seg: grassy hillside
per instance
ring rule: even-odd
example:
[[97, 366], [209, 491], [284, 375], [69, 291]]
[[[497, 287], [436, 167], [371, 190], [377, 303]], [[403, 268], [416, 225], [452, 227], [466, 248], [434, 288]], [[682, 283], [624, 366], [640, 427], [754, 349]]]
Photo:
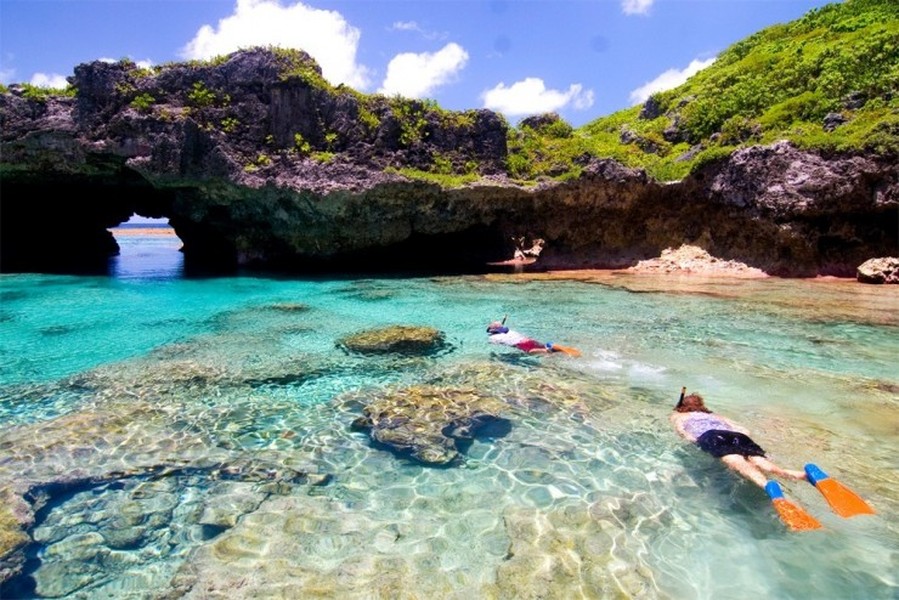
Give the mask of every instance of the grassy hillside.
[[626, 109], [574, 129], [547, 118], [533, 128], [525, 121], [511, 133], [509, 166], [512, 174], [523, 179], [545, 176], [566, 178], [577, 174], [576, 157], [585, 154], [615, 158], [629, 166], [645, 168], [652, 176], [663, 180], [680, 179], [701, 163], [725, 155], [742, 146], [768, 143], [787, 138], [803, 147], [833, 151], [860, 150], [899, 155], [899, 0], [848, 0], [815, 10], [796, 21], [767, 28], [729, 47], [713, 64], [677, 88], [654, 95], [645, 105]]

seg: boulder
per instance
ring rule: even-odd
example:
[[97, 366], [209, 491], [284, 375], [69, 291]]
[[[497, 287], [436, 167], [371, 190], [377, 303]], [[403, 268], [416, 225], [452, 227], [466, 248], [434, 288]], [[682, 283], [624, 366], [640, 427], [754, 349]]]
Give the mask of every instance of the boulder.
[[420, 356], [433, 354], [446, 348], [445, 335], [439, 330], [434, 328], [421, 326], [394, 325], [387, 327], [363, 331], [343, 338], [336, 344], [345, 350], [362, 354], [380, 354], [391, 353]]
[[880, 258], [873, 258], [862, 263], [857, 270], [857, 280], [862, 283], [879, 284], [895, 284], [899, 283], [899, 258], [895, 257], [882, 257]]

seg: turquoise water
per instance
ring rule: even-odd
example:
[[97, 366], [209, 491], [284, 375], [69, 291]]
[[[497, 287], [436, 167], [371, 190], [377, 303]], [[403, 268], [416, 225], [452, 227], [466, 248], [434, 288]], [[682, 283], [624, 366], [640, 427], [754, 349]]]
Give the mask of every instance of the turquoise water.
[[[378, 278], [183, 277], [177, 237], [124, 235], [109, 277], [0, 275], [0, 488], [15, 513], [33, 515], [22, 573], [4, 582], [0, 597], [116, 598], [207, 597], [462, 598], [896, 598], [899, 593], [899, 434], [899, 289], [840, 281], [726, 280], [576, 273], [565, 279], [495, 276]], [[783, 527], [765, 494], [676, 436], [667, 419], [682, 384], [704, 395], [710, 407], [745, 424], [773, 459], [791, 469], [812, 461], [867, 498], [878, 514], [840, 519], [810, 484], [782, 481], [785, 492], [822, 522], [822, 530], [794, 533]], [[411, 395], [423, 387], [445, 393], [478, 391], [500, 401], [511, 429], [474, 439], [452, 467], [432, 468], [391, 452], [350, 426], [368, 403], [391, 394]], [[345, 351], [337, 342], [347, 335], [395, 324], [438, 328], [448, 345], [431, 356], [361, 355]], [[505, 315], [509, 325], [538, 339], [578, 347], [582, 357], [532, 356], [486, 343], [485, 325]]]

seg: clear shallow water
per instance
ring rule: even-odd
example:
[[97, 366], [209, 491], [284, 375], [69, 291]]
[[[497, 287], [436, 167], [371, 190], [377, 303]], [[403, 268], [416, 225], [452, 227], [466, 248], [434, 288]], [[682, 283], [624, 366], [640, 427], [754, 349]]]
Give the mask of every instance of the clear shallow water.
[[[899, 471], [896, 456], [899, 446], [899, 289], [835, 281], [662, 279], [604, 274], [530, 280], [517, 276], [385, 279], [182, 278], [177, 239], [125, 237], [113, 277], [0, 276], [0, 486], [19, 507], [27, 494], [36, 509], [23, 575], [5, 582], [1, 597], [259, 597], [506, 598], [551, 597], [719, 598], [723, 596], [783, 598], [895, 598], [899, 592]], [[847, 520], [835, 516], [811, 485], [783, 482], [785, 491], [824, 523], [824, 530], [791, 534], [780, 524], [765, 495], [677, 437], [666, 420], [682, 384], [704, 395], [712, 408], [743, 422], [774, 459], [793, 469], [812, 461], [868, 498], [879, 514]], [[419, 389], [479, 390], [503, 401], [510, 431], [472, 441], [459, 466], [433, 469], [395, 455], [350, 427], [366, 404], [390, 391]], [[336, 341], [353, 333], [396, 323], [440, 328], [450, 348], [433, 357], [363, 356], [344, 352]], [[486, 343], [484, 325], [506, 313], [511, 326], [540, 339], [578, 347], [583, 357], [530, 357]]]

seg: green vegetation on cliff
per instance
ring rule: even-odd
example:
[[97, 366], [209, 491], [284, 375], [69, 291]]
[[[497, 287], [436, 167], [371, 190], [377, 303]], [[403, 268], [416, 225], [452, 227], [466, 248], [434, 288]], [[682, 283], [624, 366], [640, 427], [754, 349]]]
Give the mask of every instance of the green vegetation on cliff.
[[[622, 110], [575, 129], [555, 114], [533, 115], [513, 127], [501, 116], [483, 110], [447, 111], [429, 99], [414, 99], [362, 93], [342, 85], [332, 86], [322, 76], [320, 67], [307, 52], [271, 47], [250, 49], [208, 60], [160, 65], [146, 70], [126, 58], [115, 65], [90, 65], [96, 80], [113, 82], [113, 98], [104, 98], [100, 87], [86, 92], [100, 95], [90, 101], [106, 107], [127, 106], [148, 119], [168, 124], [191, 118], [210, 135], [223, 137], [249, 173], [265, 169], [282, 159], [312, 158], [323, 164], [339, 160], [343, 154], [358, 160], [377, 156], [382, 169], [453, 188], [501, 171], [522, 184], [576, 178], [591, 158], [612, 158], [629, 167], [642, 168], [657, 180], [679, 180], [701, 165], [728, 156], [738, 148], [788, 139], [803, 148], [830, 152], [857, 151], [899, 156], [899, 0], [847, 0], [815, 9], [796, 21], [767, 28], [725, 49], [713, 64], [674, 89], [655, 94], [642, 105]], [[46, 102], [50, 97], [76, 94], [75, 87], [55, 91], [19, 83], [14, 93], [32, 102]], [[242, 77], [272, 82], [268, 97], [253, 86], [229, 86]], [[262, 109], [278, 112], [279, 119], [259, 119]], [[281, 102], [276, 108], [252, 108], [265, 102]]]
[[884, 154], [899, 154], [899, 3], [894, 0], [848, 0], [815, 10], [796, 21], [767, 28], [729, 47], [714, 63], [677, 88], [653, 95], [647, 103], [600, 118], [565, 136], [552, 131], [537, 132], [523, 125], [511, 133], [509, 168], [517, 177], [557, 176], [567, 163], [567, 175], [577, 171], [575, 159], [584, 153], [617, 159], [628, 166], [645, 168], [653, 177], [664, 180], [681, 178], [703, 162], [727, 155], [739, 147], [788, 139], [805, 148], [832, 151], [864, 150]]
[[[23, 97], [33, 101], [44, 102], [52, 97], [74, 97], [77, 91], [71, 85], [64, 88], [51, 88], [38, 86], [27, 83], [20, 84]], [[8, 91], [8, 87], [4, 86], [3, 93]]]

